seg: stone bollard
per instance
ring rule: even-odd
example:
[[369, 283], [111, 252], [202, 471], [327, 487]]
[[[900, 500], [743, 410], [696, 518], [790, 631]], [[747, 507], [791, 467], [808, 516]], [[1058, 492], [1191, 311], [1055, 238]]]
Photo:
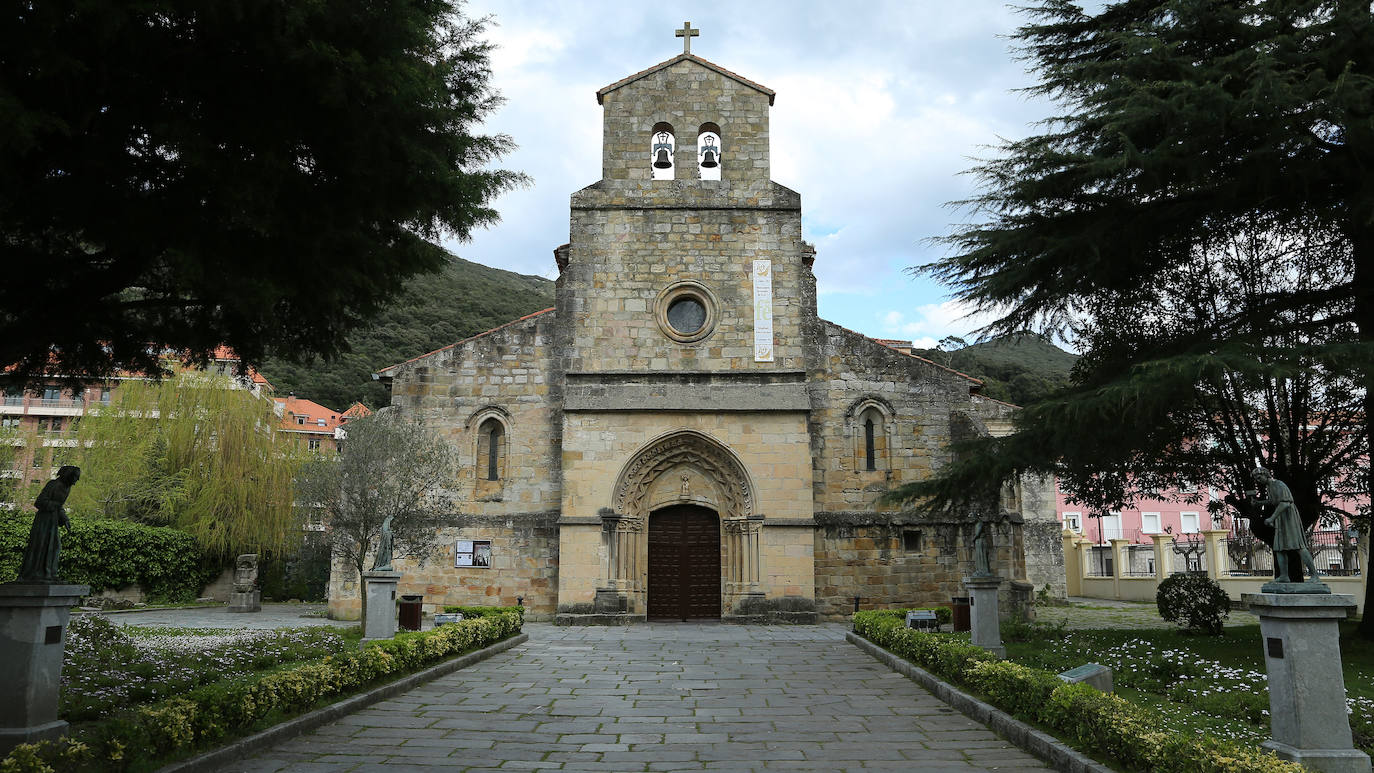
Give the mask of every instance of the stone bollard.
[[71, 607], [90, 592], [89, 586], [64, 584], [9, 584], [0, 585], [0, 684], [4, 685], [5, 700], [0, 701], [0, 758], [19, 744], [54, 739], [64, 734], [68, 723], [58, 719], [58, 697], [68, 621]]
[[971, 643], [986, 649], [1000, 658], [1005, 656], [1005, 650], [1000, 637], [1000, 623], [998, 597], [999, 589], [1005, 581], [1000, 577], [988, 575], [975, 575], [962, 578], [963, 585], [970, 590], [971, 602], [970, 614], [971, 620]]
[[363, 630], [363, 641], [394, 638], [397, 628], [396, 589], [401, 576], [400, 572], [375, 570], [363, 573], [364, 591], [366, 595], [366, 611]]
[[[1271, 709], [1271, 740], [1262, 743], [1280, 757], [1324, 773], [1370, 773], [1370, 757], [1354, 748], [1348, 716], [1339, 642], [1338, 622], [1356, 607], [1354, 596], [1337, 594], [1263, 592], [1242, 594], [1242, 601], [1259, 616], [1264, 647]], [[1284, 585], [1271, 582], [1267, 587]]]

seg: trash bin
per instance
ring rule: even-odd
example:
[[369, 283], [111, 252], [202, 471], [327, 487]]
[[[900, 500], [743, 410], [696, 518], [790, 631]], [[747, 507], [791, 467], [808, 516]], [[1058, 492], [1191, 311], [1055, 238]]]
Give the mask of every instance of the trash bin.
[[951, 602], [953, 631], [958, 632], [966, 632], [971, 630], [970, 605], [970, 597], [953, 597]]
[[399, 604], [399, 628], [418, 632], [421, 628], [423, 595], [402, 595]]

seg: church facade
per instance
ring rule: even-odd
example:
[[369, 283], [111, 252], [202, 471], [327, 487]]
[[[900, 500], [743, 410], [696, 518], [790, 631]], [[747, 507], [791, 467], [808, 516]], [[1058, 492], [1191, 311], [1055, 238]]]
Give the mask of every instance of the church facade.
[[[845, 616], [855, 608], [951, 602], [971, 568], [972, 517], [937, 519], [875, 508], [875, 498], [894, 485], [928, 476], [948, 458], [947, 444], [962, 433], [1002, 431], [1015, 408], [978, 395], [979, 381], [818, 318], [812, 247], [802, 240], [800, 195], [770, 180], [769, 111], [775, 92], [695, 55], [684, 53], [597, 91], [604, 113], [601, 180], [571, 195], [570, 242], [554, 250], [559, 272], [554, 307], [379, 372], [400, 411], [420, 415], [456, 446], [462, 463], [457, 486], [462, 504], [436, 555], [396, 563], [404, 573], [398, 592], [422, 594], [431, 613], [446, 604], [524, 604], [530, 617], [570, 623], [676, 619], [804, 621]], [[1027, 604], [1033, 585], [1061, 595], [1064, 579], [1052, 489], [1025, 482], [1004, 494], [995, 569], [1008, 580], [1006, 609]], [[358, 580], [337, 567], [331, 583], [331, 613], [346, 617], [358, 614]]]

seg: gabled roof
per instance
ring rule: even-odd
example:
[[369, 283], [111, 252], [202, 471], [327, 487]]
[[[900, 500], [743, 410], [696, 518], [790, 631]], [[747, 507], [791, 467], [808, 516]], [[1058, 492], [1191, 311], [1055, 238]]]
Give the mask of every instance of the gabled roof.
[[613, 83], [601, 89], [596, 93], [598, 104], [604, 104], [604, 97], [611, 92], [630, 83], [678, 63], [682, 61], [691, 61], [767, 95], [770, 107], [774, 104], [775, 92], [768, 88], [741, 76], [709, 61], [688, 53], [684, 53]]
[[495, 332], [519, 323], [554, 311], [553, 306], [546, 309], [526, 315], [507, 323], [469, 337], [427, 353], [423, 354], [400, 363], [383, 368], [374, 373], [374, 377], [384, 377], [387, 372], [416, 361], [433, 355], [446, 350], [452, 349], [465, 343], [491, 334]]
[[[279, 397], [273, 399], [282, 410], [280, 427], [278, 429], [297, 432], [326, 433], [332, 434], [334, 429], [343, 423], [338, 413], [327, 407], [306, 399], [291, 395], [285, 398]], [[296, 416], [304, 419], [303, 423], [297, 423]]]
[[360, 402], [356, 402], [339, 415], [342, 421], [346, 421], [359, 418], [363, 418], [372, 415], [372, 411]]

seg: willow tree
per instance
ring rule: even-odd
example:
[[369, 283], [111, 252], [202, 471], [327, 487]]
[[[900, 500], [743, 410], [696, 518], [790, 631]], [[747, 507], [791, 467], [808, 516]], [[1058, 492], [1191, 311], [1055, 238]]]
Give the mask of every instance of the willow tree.
[[114, 391], [110, 405], [93, 408], [80, 422], [75, 446], [66, 450], [62, 462], [82, 466], [82, 485], [73, 489], [69, 509], [175, 528], [192, 534], [207, 551], [221, 555], [284, 549], [301, 533], [292, 509], [292, 479], [301, 462], [301, 454], [289, 440], [277, 433], [272, 401], [242, 389], [226, 376], [186, 371], [163, 381], [125, 380]]

